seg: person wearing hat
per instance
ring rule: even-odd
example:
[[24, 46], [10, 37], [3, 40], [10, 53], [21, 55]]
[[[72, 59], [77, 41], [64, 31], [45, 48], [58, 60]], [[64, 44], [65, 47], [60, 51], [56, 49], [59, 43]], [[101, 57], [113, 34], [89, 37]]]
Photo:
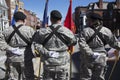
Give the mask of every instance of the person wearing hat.
[[43, 28], [39, 29], [39, 30], [34, 37], [34, 39], [32, 45], [33, 48], [38, 51], [43, 61], [44, 70], [43, 71], [43, 80], [70, 80], [69, 77], [70, 58], [69, 52], [68, 51], [68, 47], [72, 45], [75, 45], [76, 43], [76, 39], [73, 33], [68, 28], [64, 27], [61, 23], [62, 16], [60, 12], [58, 10], [54, 10], [52, 11], [51, 11], [50, 15], [51, 25], [49, 27], [45, 28]]
[[[31, 52], [32, 53], [30, 45], [31, 45], [31, 41], [32, 37], [33, 36], [35, 31], [34, 30], [34, 29], [29, 26], [27, 26], [25, 25], [27, 16], [22, 12], [19, 11], [14, 14], [14, 18], [16, 22], [14, 25], [9, 27], [3, 31], [3, 34], [5, 38], [5, 40], [10, 47], [13, 47], [11, 48], [6, 47], [6, 52], [7, 58], [6, 63], [5, 63], [7, 67], [6, 76], [6, 80], [10, 79], [11, 80], [34, 80], [34, 74], [32, 62], [32, 56]], [[25, 60], [24, 58], [25, 56]], [[25, 65], [24, 63], [25, 61]]]
[[80, 52], [80, 80], [105, 80], [105, 73], [106, 67], [107, 55], [106, 57], [107, 51], [105, 49], [105, 45], [108, 44], [112, 47], [116, 49], [120, 50], [120, 43], [116, 37], [112, 34], [111, 30], [103, 26], [102, 22], [102, 18], [99, 14], [92, 12], [91, 12], [87, 14], [87, 19], [86, 21], [87, 25], [80, 34], [78, 44], [79, 42]]

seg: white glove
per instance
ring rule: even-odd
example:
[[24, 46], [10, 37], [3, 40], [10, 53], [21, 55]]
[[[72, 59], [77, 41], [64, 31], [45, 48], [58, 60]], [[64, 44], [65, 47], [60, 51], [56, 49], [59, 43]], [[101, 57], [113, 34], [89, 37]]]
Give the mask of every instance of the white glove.
[[108, 51], [107, 55], [108, 53], [108, 57], [114, 57], [115, 56], [114, 53], [116, 49], [112, 48]]
[[49, 56], [54, 58], [58, 58], [59, 57], [59, 53], [55, 51], [49, 51]]
[[12, 48], [8, 50], [10, 51], [14, 54], [20, 55], [23, 54], [22, 50], [21, 52], [19, 48]]
[[99, 55], [100, 57], [100, 54], [96, 52], [94, 52], [93, 57], [94, 58], [96, 59]]

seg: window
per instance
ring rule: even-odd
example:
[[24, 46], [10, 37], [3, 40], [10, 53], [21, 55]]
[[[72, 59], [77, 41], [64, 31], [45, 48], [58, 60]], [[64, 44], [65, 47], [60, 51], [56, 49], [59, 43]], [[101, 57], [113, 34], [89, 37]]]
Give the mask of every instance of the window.
[[14, 5], [15, 5], [15, 0], [11, 0], [11, 4]]
[[0, 8], [0, 18], [2, 18], [2, 10]]
[[3, 0], [0, 0], [0, 4], [3, 4]]

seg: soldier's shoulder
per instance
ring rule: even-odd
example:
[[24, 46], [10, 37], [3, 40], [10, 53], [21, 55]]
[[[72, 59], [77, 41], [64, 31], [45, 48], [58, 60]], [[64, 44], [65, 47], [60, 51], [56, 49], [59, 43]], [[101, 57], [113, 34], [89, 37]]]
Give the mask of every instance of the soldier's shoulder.
[[13, 31], [13, 27], [11, 26], [10, 26], [6, 28], [2, 31], [3, 35], [4, 33], [8, 33], [12, 31]]
[[65, 26], [61, 25], [60, 29], [58, 29], [62, 31], [60, 32], [64, 31], [65, 32], [73, 32]]
[[86, 27], [82, 30], [85, 32], [89, 32], [89, 31], [93, 30], [93, 29], [89, 27]]
[[42, 32], [47, 31], [51, 29], [48, 27], [44, 28], [41, 28], [38, 30]]
[[104, 26], [102, 28], [102, 31], [110, 33], [108, 32], [110, 32], [112, 31], [108, 28]]
[[23, 27], [31, 29], [33, 29], [33, 27], [24, 25]]
[[29, 26], [24, 25], [26, 26], [22, 26], [22, 28], [29, 31], [30, 30], [36, 31], [35, 30], [33, 27]]
[[106, 30], [110, 30], [110, 29], [104, 26], [102, 26], [102, 29]]
[[51, 31], [49, 27], [45, 27], [47, 28], [41, 28], [36, 32], [39, 32], [41, 34], [45, 34], [50, 32]]
[[112, 33], [112, 31], [108, 28], [103, 26], [100, 32], [105, 35], [111, 35]]

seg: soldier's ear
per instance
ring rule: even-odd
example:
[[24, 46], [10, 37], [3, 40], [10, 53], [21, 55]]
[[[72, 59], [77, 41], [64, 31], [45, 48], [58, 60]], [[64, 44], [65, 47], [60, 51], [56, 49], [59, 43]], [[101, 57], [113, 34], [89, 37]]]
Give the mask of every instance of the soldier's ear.
[[100, 21], [97, 21], [97, 24], [100, 25], [101, 24]]
[[26, 23], [26, 19], [24, 19], [23, 22]]

